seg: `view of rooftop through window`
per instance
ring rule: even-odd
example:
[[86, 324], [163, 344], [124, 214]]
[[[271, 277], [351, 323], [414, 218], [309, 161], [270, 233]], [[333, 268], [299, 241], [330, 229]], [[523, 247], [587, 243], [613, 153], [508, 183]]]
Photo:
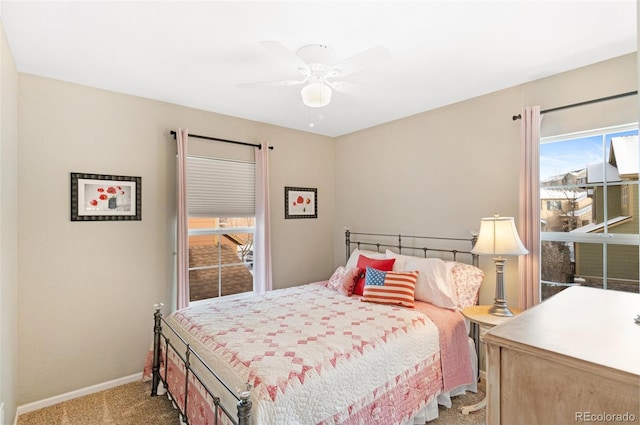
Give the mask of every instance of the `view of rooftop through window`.
[[560, 176], [574, 171], [585, 170], [588, 164], [602, 163], [603, 158], [608, 158], [610, 145], [612, 137], [620, 137], [638, 135], [638, 130], [632, 130], [619, 132], [602, 135], [596, 135], [558, 140], [541, 144], [540, 149], [540, 179], [542, 183], [552, 179], [555, 176]]
[[543, 300], [564, 288], [575, 284], [635, 292], [639, 292], [638, 242], [639, 226], [638, 174], [640, 159], [637, 126], [609, 129], [575, 135], [542, 139], [540, 147], [540, 178], [541, 238], [542, 242], [541, 261], [542, 283], [541, 292]]
[[253, 239], [255, 227], [255, 217], [232, 218], [224, 217], [190, 217], [189, 222], [189, 275], [190, 301], [194, 301], [252, 291], [253, 287]]

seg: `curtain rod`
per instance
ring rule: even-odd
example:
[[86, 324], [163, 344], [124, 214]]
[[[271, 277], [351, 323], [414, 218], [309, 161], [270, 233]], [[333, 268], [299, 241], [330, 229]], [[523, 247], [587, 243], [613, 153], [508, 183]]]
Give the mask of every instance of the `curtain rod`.
[[[216, 141], [241, 145], [255, 147], [261, 149], [261, 145], [257, 144], [231, 140], [199, 135], [193, 134], [188, 134], [188, 137], [200, 138], [201, 139]], [[176, 140], [176, 131], [170, 131], [170, 133]], [[273, 151], [273, 146], [269, 146], [268, 149]]]
[[[601, 102], [629, 96], [637, 95], [638, 91], [633, 91], [610, 96], [597, 99], [590, 100], [569, 105], [562, 106], [541, 111], [540, 112], [541, 114], [546, 113], [553, 112], [565, 109]], [[521, 119], [521, 114], [511, 116], [513, 121]]]

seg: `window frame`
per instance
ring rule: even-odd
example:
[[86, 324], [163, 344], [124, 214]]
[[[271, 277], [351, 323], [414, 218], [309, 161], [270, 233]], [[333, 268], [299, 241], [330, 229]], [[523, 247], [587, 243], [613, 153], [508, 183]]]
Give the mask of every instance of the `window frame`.
[[[188, 219], [187, 238], [191, 250], [193, 236], [217, 236], [221, 238], [227, 235], [250, 234], [252, 246], [255, 239], [257, 221], [256, 212], [256, 159], [245, 159], [216, 154], [187, 153], [186, 157], [187, 161]], [[235, 295], [255, 291], [255, 276], [253, 272], [254, 260], [244, 261], [244, 256], [238, 255], [238, 262], [224, 263], [222, 241], [219, 240], [211, 246], [214, 257], [213, 262], [202, 265], [192, 266], [192, 258], [190, 254], [187, 266], [187, 273], [211, 270], [218, 270], [216, 279], [210, 279], [211, 287], [208, 293], [218, 293], [214, 296], [194, 300], [191, 278], [189, 283], [190, 303], [217, 297]], [[250, 290], [242, 292], [223, 294], [224, 281], [222, 269], [240, 266], [247, 267], [252, 277]], [[221, 227], [221, 220], [226, 218], [235, 219], [252, 219], [253, 226]], [[192, 227], [191, 219], [211, 219], [213, 227]], [[193, 246], [203, 246], [196, 242]], [[249, 280], [247, 275], [246, 284]]]
[[[573, 247], [575, 251], [575, 243], [585, 243], [602, 245], [602, 273], [603, 288], [607, 290], [608, 274], [608, 246], [613, 245], [628, 245], [640, 247], [640, 229], [638, 234], [623, 233], [610, 233], [608, 223], [611, 218], [608, 214], [608, 187], [623, 186], [640, 185], [639, 179], [628, 181], [607, 181], [605, 172], [604, 175], [603, 182], [589, 183], [579, 181], [574, 184], [562, 184], [550, 186], [544, 186], [545, 189], [562, 189], [567, 190], [578, 189], [594, 190], [598, 187], [603, 187], [603, 213], [604, 219], [602, 233], [588, 233], [554, 232], [544, 231], [540, 225], [540, 242], [561, 242], [574, 243]], [[611, 142], [606, 142], [608, 134], [639, 130], [638, 122], [590, 130], [540, 138], [540, 146], [549, 143], [566, 141], [596, 136], [601, 136], [606, 140], [603, 144], [602, 161], [608, 165], [607, 151]], [[540, 291], [541, 295], [543, 285], [560, 286], [570, 286], [575, 283], [567, 283], [547, 281], [543, 280], [541, 272], [540, 281]], [[633, 201], [638, 203], [636, 211], [640, 213], [640, 198]], [[541, 254], [540, 261], [540, 268], [543, 268], [543, 259]], [[543, 181], [541, 177], [538, 184], [541, 189]]]

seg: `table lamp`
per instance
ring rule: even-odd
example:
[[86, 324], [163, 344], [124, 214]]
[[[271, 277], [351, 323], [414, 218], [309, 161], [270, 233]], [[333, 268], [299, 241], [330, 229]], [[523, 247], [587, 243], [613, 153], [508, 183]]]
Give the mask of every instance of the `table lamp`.
[[496, 281], [494, 305], [490, 308], [489, 313], [493, 315], [507, 317], [513, 316], [513, 314], [507, 305], [504, 286], [504, 265], [507, 259], [502, 256], [513, 256], [527, 254], [528, 250], [523, 245], [518, 235], [513, 217], [500, 217], [497, 213], [494, 216], [481, 219], [481, 225], [477, 241], [471, 252], [475, 254], [489, 254], [493, 255], [496, 268]]

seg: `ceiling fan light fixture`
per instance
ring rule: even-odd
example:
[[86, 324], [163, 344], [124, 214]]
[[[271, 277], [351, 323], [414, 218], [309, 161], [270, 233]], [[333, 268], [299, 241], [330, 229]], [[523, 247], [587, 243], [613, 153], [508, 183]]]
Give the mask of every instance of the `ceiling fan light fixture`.
[[330, 87], [325, 84], [321, 83], [310, 83], [304, 87], [301, 91], [302, 100], [305, 105], [312, 108], [320, 108], [325, 106], [329, 104], [331, 99], [332, 91]]

